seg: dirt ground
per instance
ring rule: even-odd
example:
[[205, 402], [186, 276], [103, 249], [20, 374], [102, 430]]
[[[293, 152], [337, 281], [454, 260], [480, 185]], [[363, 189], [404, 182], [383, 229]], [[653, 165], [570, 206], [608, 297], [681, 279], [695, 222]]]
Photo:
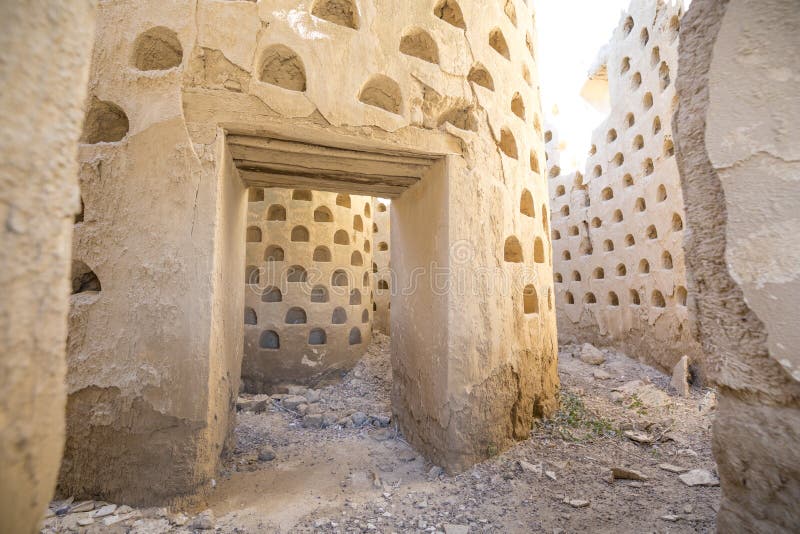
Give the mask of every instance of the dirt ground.
[[[485, 532], [713, 532], [720, 494], [710, 447], [710, 428], [715, 406], [713, 391], [693, 388], [686, 399], [670, 393], [669, 377], [614, 351], [603, 351], [605, 363], [594, 366], [581, 360], [582, 347], [566, 346], [560, 349], [561, 411], [553, 418], [533, 427], [530, 439], [458, 476], [447, 476], [409, 447], [390, 420], [390, 389], [389, 338], [377, 334], [365, 357], [339, 384], [309, 391], [299, 387], [285, 395], [240, 397], [236, 449], [209, 495], [177, 509], [133, 509], [123, 506], [99, 511], [105, 503], [55, 502], [50, 509], [60, 514], [47, 519], [42, 532], [117, 532], [150, 533], [214, 530], [225, 533], [298, 532], [442, 532], [449, 534]], [[680, 480], [680, 470], [707, 469], [711, 485], [690, 486]], [[618, 475], [642, 480], [612, 479], [612, 467]]]

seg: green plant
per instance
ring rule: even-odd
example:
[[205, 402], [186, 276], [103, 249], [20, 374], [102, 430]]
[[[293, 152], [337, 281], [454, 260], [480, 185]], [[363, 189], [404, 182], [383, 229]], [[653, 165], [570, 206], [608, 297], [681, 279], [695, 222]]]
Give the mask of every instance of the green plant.
[[555, 430], [565, 439], [572, 441], [590, 440], [596, 437], [611, 436], [617, 435], [618, 431], [611, 422], [598, 416], [588, 409], [581, 398], [577, 394], [561, 391], [560, 396], [560, 409], [546, 424], [551, 430]]

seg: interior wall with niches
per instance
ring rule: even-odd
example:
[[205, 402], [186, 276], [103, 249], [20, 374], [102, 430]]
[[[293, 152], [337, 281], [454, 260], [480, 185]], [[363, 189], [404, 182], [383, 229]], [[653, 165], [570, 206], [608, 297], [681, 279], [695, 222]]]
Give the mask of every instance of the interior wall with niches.
[[391, 293], [395, 280], [391, 273], [390, 252], [390, 215], [391, 203], [386, 199], [375, 198], [373, 202], [373, 214], [374, 218], [372, 227], [373, 235], [373, 291], [374, 295], [373, 310], [374, 314], [373, 325], [374, 329], [386, 335], [390, 335]]
[[250, 188], [247, 219], [245, 283], [245, 344], [241, 375], [245, 390], [252, 393], [271, 393], [281, 386], [296, 384], [315, 386], [338, 377], [356, 363], [370, 342], [372, 325], [372, 198], [368, 197], [319, 191], [272, 188]]
[[676, 75], [679, 22], [682, 11], [680, 2], [653, 2], [633, 2], [628, 12], [624, 13], [608, 47], [607, 68], [611, 100], [611, 115], [594, 130], [585, 172], [562, 173], [557, 163], [557, 134], [549, 136], [548, 149], [550, 202], [553, 214], [554, 271], [559, 321], [559, 336], [562, 342], [590, 342], [615, 346], [633, 356], [668, 370], [685, 354], [689, 355], [696, 373], [703, 374], [699, 345], [693, 337], [691, 307], [688, 301], [683, 242], [685, 219], [680, 179], [674, 155], [671, 123], [676, 104], [673, 80]]

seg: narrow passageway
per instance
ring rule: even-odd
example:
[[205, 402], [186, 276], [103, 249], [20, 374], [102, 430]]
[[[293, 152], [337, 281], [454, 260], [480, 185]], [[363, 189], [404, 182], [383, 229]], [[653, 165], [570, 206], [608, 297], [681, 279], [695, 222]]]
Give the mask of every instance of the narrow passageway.
[[[716, 404], [713, 391], [694, 387], [683, 398], [670, 385], [671, 378], [622, 354], [589, 346], [561, 346], [559, 370], [562, 384], [560, 413], [532, 428], [532, 438], [463, 473], [450, 477], [408, 445], [391, 419], [389, 337], [377, 333], [361, 361], [336, 384], [316, 389], [293, 387], [289, 393], [239, 396], [235, 447], [212, 491], [171, 509], [118, 509], [87, 528], [77, 527], [106, 503], [90, 503], [93, 510], [49, 518], [42, 532], [192, 532], [206, 527], [226, 532], [572, 532], [590, 523], [594, 532], [713, 532], [720, 494], [714, 478], [710, 444], [710, 425]], [[114, 518], [112, 525], [104, 525], [105, 518]]]

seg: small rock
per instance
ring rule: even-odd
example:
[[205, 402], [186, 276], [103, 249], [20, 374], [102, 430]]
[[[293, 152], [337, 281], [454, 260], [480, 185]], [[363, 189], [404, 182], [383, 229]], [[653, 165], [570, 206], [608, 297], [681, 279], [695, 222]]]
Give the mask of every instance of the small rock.
[[518, 464], [522, 471], [532, 473], [541, 476], [543, 471], [542, 464], [535, 465], [519, 459]]
[[322, 423], [323, 427], [327, 427], [332, 426], [336, 424], [338, 420], [338, 415], [333, 412], [328, 412], [322, 415]]
[[624, 435], [633, 441], [644, 444], [651, 444], [654, 440], [653, 436], [643, 432], [629, 430], [624, 432]]
[[683, 509], [683, 512], [686, 514], [691, 514], [693, 511], [693, 506], [691, 505], [685, 505]]
[[351, 417], [349, 418], [353, 420], [353, 424], [357, 426], [361, 426], [365, 423], [367, 422], [367, 416], [368, 415], [363, 412], [357, 412], [350, 416]]
[[303, 425], [307, 428], [322, 428], [323, 424], [323, 414], [308, 414], [303, 417]]
[[63, 516], [69, 513], [71, 509], [71, 508], [70, 504], [64, 504], [55, 509], [55, 515], [58, 516]]
[[85, 501], [78, 503], [74, 505], [70, 508], [70, 513], [75, 513], [92, 511], [94, 509], [95, 505], [94, 501]]
[[445, 534], [469, 534], [469, 527], [466, 525], [455, 524], [445, 523], [443, 526]]
[[92, 513], [92, 517], [97, 518], [101, 518], [112, 515], [117, 509], [117, 505], [113, 504], [110, 504], [103, 506]]
[[658, 465], [659, 468], [663, 470], [678, 474], [684, 473], [688, 471], [688, 468], [685, 468], [671, 464], [663, 463]]
[[213, 512], [209, 509], [207, 509], [194, 518], [191, 523], [191, 528], [201, 530], [210, 530], [214, 529], [214, 525], [215, 521]]
[[624, 395], [619, 392], [615, 391], [610, 394], [610, 399], [612, 402], [619, 403], [623, 401], [624, 399]]
[[573, 507], [574, 508], [581, 508], [588, 507], [591, 503], [587, 500], [576, 499], [572, 499], [567, 501], [569, 505]]
[[189, 519], [186, 515], [182, 513], [178, 513], [171, 518], [171, 523], [177, 526], [181, 526], [185, 525], [188, 521]]
[[90, 517], [82, 517], [84, 518], [79, 518], [76, 523], [80, 526], [86, 526], [90, 525], [94, 523], [94, 519]]
[[312, 389], [308, 389], [305, 393], [305, 397], [309, 403], [316, 403], [320, 401], [321, 395], [319, 390]]
[[550, 479], [554, 481], [556, 480], [556, 475], [554, 471], [545, 471], [545, 475]]
[[103, 525], [108, 526], [114, 525], [115, 524], [121, 521], [121, 516], [114, 514], [115, 515], [108, 516], [103, 519]]
[[677, 455], [682, 456], [697, 458], [698, 457], [698, 453], [691, 449], [687, 448], [685, 449], [680, 449], [677, 451]]
[[611, 375], [607, 372], [601, 369], [598, 369], [593, 372], [593, 377], [598, 380], [607, 380], [611, 378]]
[[433, 480], [433, 479], [437, 479], [443, 473], [443, 469], [441, 467], [437, 466], [433, 466], [429, 471], [427, 475], [428, 479]]
[[651, 384], [647, 384], [636, 390], [636, 395], [639, 401], [646, 406], [655, 408], [669, 405], [671, 401], [669, 396], [657, 387]]
[[267, 445], [260, 448], [258, 454], [258, 460], [264, 462], [273, 460], [276, 456], [275, 452], [272, 447]]
[[674, 367], [670, 384], [679, 396], [688, 397], [690, 392], [689, 377], [689, 360], [687, 355], [683, 355]]
[[129, 513], [133, 511], [133, 510], [130, 506], [126, 505], [122, 505], [121, 507], [120, 505], [116, 511], [117, 514], [124, 515]]
[[372, 417], [376, 425], [381, 427], [385, 427], [389, 426], [391, 420], [389, 416], [383, 415], [377, 415]]
[[719, 486], [719, 480], [710, 471], [702, 469], [695, 469], [686, 473], [679, 475], [679, 479], [685, 484], [689, 486]]
[[679, 516], [670, 514], [669, 514], [659, 517], [663, 520], [671, 522], [675, 522], [679, 520]]
[[281, 400], [281, 404], [286, 408], [290, 410], [295, 410], [299, 405], [308, 403], [305, 397], [298, 395], [291, 395], [286, 397]]
[[612, 467], [611, 471], [613, 479], [618, 479], [640, 481], [644, 481], [649, 480], [647, 476], [640, 472], [635, 470], [619, 467]]
[[600, 365], [605, 363], [606, 359], [603, 353], [598, 349], [589, 343], [585, 343], [581, 349], [580, 359], [585, 363], [592, 365]]
[[305, 403], [302, 403], [297, 406], [296, 411], [301, 415], [305, 415], [309, 410], [309, 405]]

